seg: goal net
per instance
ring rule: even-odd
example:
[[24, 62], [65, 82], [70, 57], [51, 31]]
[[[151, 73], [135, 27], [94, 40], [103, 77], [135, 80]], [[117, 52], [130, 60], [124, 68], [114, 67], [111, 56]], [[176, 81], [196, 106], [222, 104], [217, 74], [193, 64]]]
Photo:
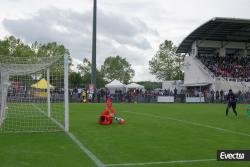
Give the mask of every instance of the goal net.
[[22, 57], [0, 56], [0, 133], [25, 132], [46, 132], [61, 131], [63, 130], [68, 131], [69, 126], [68, 121], [68, 56], [49, 57]]

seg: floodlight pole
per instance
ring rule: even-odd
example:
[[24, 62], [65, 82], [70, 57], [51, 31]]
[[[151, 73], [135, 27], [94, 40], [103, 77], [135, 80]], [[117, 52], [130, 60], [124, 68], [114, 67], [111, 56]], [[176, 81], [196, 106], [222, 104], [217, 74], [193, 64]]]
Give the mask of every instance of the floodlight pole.
[[91, 75], [91, 84], [94, 84], [95, 86], [96, 82], [96, 21], [97, 23], [96, 19], [97, 21], [96, 15], [97, 17], [97, 0], [94, 0], [93, 3], [94, 3], [93, 6], [93, 25], [92, 40], [92, 60]]

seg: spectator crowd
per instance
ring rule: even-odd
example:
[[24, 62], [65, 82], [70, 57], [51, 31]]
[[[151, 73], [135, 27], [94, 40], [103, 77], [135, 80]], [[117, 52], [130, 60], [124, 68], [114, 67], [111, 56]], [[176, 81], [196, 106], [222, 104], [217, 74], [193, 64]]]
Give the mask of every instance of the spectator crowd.
[[112, 94], [109, 89], [104, 88], [96, 90], [94, 93], [92, 93], [88, 90], [84, 89], [75, 89], [70, 92], [71, 101], [82, 101], [85, 99], [87, 99], [83, 102], [95, 102], [99, 103], [101, 102], [105, 102], [108, 97], [111, 97], [111, 100], [114, 102], [130, 102], [128, 103], [137, 102], [151, 102], [156, 101], [157, 94], [152, 91], [144, 91], [137, 89], [132, 89], [126, 92], [124, 92], [120, 90], [115, 90], [114, 94], [113, 92]]
[[246, 81], [250, 81], [250, 57], [242, 57], [233, 55], [229, 55], [222, 57], [218, 56], [220, 55], [216, 55], [204, 56], [198, 55], [197, 58], [217, 77], [230, 78], [240, 79], [244, 79]]
[[[205, 102], [210, 103], [226, 103], [226, 98], [228, 94], [228, 91], [219, 90], [213, 91], [215, 90], [209, 90], [208, 87], [203, 88], [197, 87], [193, 87], [195, 88], [190, 88], [185, 91], [185, 96], [188, 97], [204, 97], [205, 101]], [[249, 90], [245, 92], [240, 91], [236, 92], [234, 92], [236, 96], [239, 103], [250, 103], [250, 90]]]
[[[125, 102], [130, 103], [152, 103], [157, 102], [157, 97], [160, 96], [174, 96], [175, 100], [175, 102], [185, 102], [185, 98], [188, 97], [204, 97], [206, 103], [226, 103], [226, 97], [228, 92], [227, 91], [219, 90], [216, 91], [205, 88], [199, 89], [201, 88], [197, 87], [195, 88], [190, 88], [186, 90], [183, 89], [178, 92], [177, 93], [177, 89], [171, 90], [147, 90], [143, 91], [138, 89], [132, 89], [126, 92], [122, 92], [121, 90], [117, 90], [113, 93], [110, 93], [109, 89], [103, 88], [98, 90], [93, 93], [93, 94], [89, 92], [90, 91], [85, 89], [79, 90], [81, 89], [75, 89], [71, 92], [70, 93], [70, 97], [71, 101], [80, 102], [88, 102], [101, 103], [105, 102], [108, 97], [111, 97], [112, 102], [116, 102], [121, 103]], [[246, 92], [235, 92], [236, 95], [239, 103], [250, 103], [250, 90]]]

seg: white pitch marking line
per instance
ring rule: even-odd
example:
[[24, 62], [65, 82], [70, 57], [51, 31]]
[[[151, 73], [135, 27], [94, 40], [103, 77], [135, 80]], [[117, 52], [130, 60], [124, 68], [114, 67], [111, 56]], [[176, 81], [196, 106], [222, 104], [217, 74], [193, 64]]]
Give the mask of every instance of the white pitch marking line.
[[[77, 145], [81, 150], [84, 153], [99, 167], [105, 167], [105, 164], [100, 160], [83, 144], [79, 141], [75, 135], [70, 132], [65, 132], [76, 145], [77, 143]], [[64, 129], [63, 125], [61, 125], [58, 121], [51, 117], [47, 117], [53, 122], [59, 126], [63, 131]], [[42, 113], [46, 115], [45, 112], [38, 107], [34, 104], [32, 104], [33, 106], [34, 107], [40, 111]]]
[[184, 163], [188, 163], [203, 162], [215, 161], [217, 159], [200, 159], [196, 160], [184, 160], [168, 161], [164, 161], [154, 162], [150, 162], [134, 163], [129, 163], [113, 164], [106, 164], [106, 167], [124, 166], [137, 166], [152, 165], [168, 164]]
[[94, 155], [91, 151], [78, 140], [72, 133], [68, 132], [65, 133], [72, 139], [72, 142], [73, 140], [86, 155], [87, 153], [87, 157], [88, 155], [90, 159], [91, 158], [92, 161], [99, 167], [105, 167], [106, 165]]
[[38, 106], [33, 103], [31, 103], [31, 105], [46, 117], [47, 117], [60, 128], [64, 131], [64, 128], [62, 124], [58, 122], [55, 118], [51, 117], [48, 117], [45, 112], [46, 111], [44, 111], [38, 107]]
[[236, 134], [238, 135], [250, 137], [250, 134], [245, 133], [241, 132], [238, 132], [227, 129], [222, 128], [209, 125], [198, 123], [190, 121], [183, 120], [170, 117], [164, 116], [160, 117], [162, 116], [151, 115], [151, 114], [140, 113], [134, 112], [128, 112], [126, 113], [130, 113], [138, 115], [142, 115], [146, 116], [153, 117], [160, 119], [166, 119], [180, 122], [193, 125], [203, 127], [214, 129], [221, 131], [227, 132], [232, 134]]

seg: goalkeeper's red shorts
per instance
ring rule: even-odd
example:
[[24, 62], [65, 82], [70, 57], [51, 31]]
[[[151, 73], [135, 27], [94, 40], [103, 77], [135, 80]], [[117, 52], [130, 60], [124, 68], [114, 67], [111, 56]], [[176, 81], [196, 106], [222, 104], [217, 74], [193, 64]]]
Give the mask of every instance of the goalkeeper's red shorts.
[[100, 115], [99, 120], [99, 124], [103, 125], [107, 125], [112, 124], [112, 117], [109, 115]]

